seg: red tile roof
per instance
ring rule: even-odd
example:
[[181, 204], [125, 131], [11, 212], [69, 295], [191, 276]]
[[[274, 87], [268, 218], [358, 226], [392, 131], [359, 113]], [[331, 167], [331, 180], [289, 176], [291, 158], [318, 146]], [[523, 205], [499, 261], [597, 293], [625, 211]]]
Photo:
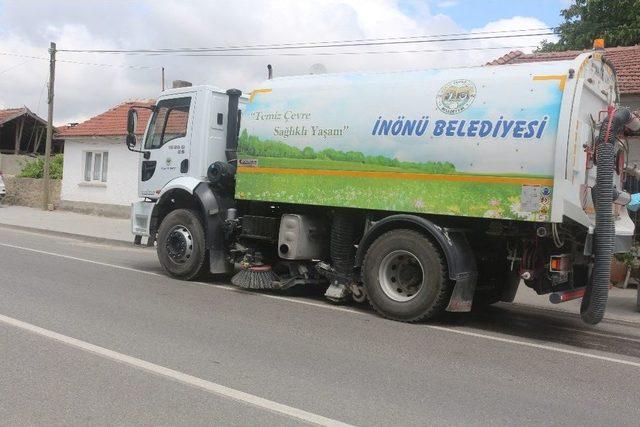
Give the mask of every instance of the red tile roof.
[[[611, 61], [616, 68], [620, 91], [621, 95], [635, 95], [640, 94], [640, 45], [632, 46], [605, 48], [605, 56]], [[486, 64], [489, 65], [498, 65], [563, 60], [573, 59], [584, 51], [573, 50], [573, 51], [538, 53], [526, 54], [520, 51], [513, 51]]]
[[0, 110], [0, 125], [1, 125], [25, 114], [29, 115], [42, 123], [46, 124], [46, 121], [38, 116], [32, 112], [26, 107], [22, 107], [20, 108], [15, 108]]
[[[83, 136], [122, 136], [126, 135], [127, 112], [133, 106], [149, 106], [154, 104], [155, 100], [141, 100], [135, 101], [125, 102], [116, 106], [105, 112], [76, 125], [63, 126], [59, 127], [56, 136], [61, 138]], [[138, 108], [138, 120], [136, 132], [137, 135], [142, 135], [151, 114], [151, 110], [143, 108]]]
[[0, 124], [2, 124], [20, 116], [25, 113], [26, 108], [22, 107], [24, 108], [16, 108], [0, 110]]

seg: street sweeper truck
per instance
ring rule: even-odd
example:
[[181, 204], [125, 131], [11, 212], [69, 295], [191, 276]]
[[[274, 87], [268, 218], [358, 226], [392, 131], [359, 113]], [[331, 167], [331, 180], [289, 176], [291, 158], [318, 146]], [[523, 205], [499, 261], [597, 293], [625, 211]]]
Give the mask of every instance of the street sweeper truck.
[[136, 142], [136, 107], [129, 111], [127, 146], [139, 154], [139, 201], [132, 205], [132, 232], [138, 236], [148, 236], [156, 242], [158, 258], [169, 275], [186, 281], [206, 274], [230, 274], [232, 283], [243, 288], [281, 290], [295, 286], [324, 287], [329, 300], [367, 302], [384, 317], [414, 323], [447, 311], [462, 312], [499, 301], [511, 301], [520, 282], [556, 303], [582, 297], [581, 317], [590, 325], [601, 321], [607, 301], [612, 254], [630, 250], [635, 228], [625, 209], [630, 196], [622, 190], [627, 149], [625, 133], [638, 131], [640, 119], [619, 104], [615, 70], [598, 48], [571, 60], [511, 65], [385, 73], [322, 74], [269, 79], [248, 94], [206, 86], [183, 86], [160, 93], [142, 139]]

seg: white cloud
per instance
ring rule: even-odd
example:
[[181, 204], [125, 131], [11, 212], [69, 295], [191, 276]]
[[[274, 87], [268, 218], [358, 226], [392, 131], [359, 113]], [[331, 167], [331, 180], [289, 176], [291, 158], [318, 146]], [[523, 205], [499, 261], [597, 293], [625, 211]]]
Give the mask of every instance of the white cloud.
[[437, 2], [437, 7], [442, 8], [447, 8], [452, 7], [458, 5], [459, 2], [456, 0], [445, 0], [438, 3]]
[[[530, 17], [514, 16], [514, 17], [491, 22], [482, 27], [470, 30], [473, 32], [491, 32], [510, 31], [510, 33], [502, 33], [503, 36], [510, 36], [500, 39], [496, 39], [483, 41], [483, 46], [523, 46], [528, 45], [537, 46], [543, 39], [556, 40], [556, 36], [527, 36], [517, 37], [518, 30], [539, 30], [537, 31], [522, 31], [522, 35], [531, 34], [537, 34], [551, 32], [547, 29], [549, 26], [537, 18]], [[533, 48], [521, 49], [528, 52]]]
[[[46, 57], [49, 40], [56, 41], [59, 49], [80, 48], [115, 49], [220, 46], [410, 36], [464, 32], [470, 30], [460, 27], [449, 15], [432, 13], [426, 2], [415, 0], [329, 0], [318, 2], [291, 0], [258, 1], [238, 0], [233, 2], [195, 0], [87, 2], [62, 3], [23, 0], [3, 3], [0, 9], [0, 52], [12, 52], [30, 56]], [[249, 90], [266, 77], [266, 64], [273, 64], [276, 76], [306, 73], [313, 64], [322, 63], [329, 72], [434, 68], [482, 64], [509, 51], [499, 50], [320, 56], [282, 56], [283, 51], [275, 51], [269, 56], [237, 57], [181, 57], [81, 54], [62, 52], [57, 57], [62, 60], [112, 64], [111, 68], [58, 62], [56, 79], [55, 122], [60, 123], [85, 119], [125, 100], [157, 96], [160, 87], [160, 67], [165, 66], [167, 80], [184, 79], [199, 84], [213, 84], [222, 88], [234, 87]], [[0, 55], [0, 107], [27, 105], [42, 115], [46, 113], [46, 94], [43, 90], [48, 72], [48, 62], [39, 60]], [[541, 38], [516, 38], [463, 42], [448, 42], [344, 48], [344, 51], [387, 51], [535, 45]], [[547, 27], [535, 18], [515, 17], [490, 23], [473, 31], [489, 31]], [[154, 67], [142, 70], [125, 68], [132, 65]]]

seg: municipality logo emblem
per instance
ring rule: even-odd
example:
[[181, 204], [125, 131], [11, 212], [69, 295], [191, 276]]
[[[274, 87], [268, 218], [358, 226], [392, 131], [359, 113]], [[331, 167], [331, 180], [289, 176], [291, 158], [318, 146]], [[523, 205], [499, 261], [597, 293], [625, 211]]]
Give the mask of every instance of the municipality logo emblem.
[[472, 81], [465, 79], [457, 79], [449, 82], [442, 87], [437, 94], [436, 99], [436, 105], [439, 110], [446, 114], [457, 114], [467, 109], [473, 102], [476, 96], [476, 86]]

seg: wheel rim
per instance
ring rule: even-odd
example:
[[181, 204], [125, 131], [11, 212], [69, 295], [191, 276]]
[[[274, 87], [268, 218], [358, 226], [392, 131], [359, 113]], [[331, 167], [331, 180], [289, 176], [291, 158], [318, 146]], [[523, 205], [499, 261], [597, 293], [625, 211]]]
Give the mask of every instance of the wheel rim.
[[384, 293], [394, 301], [405, 302], [412, 300], [424, 285], [424, 270], [421, 263], [415, 255], [410, 252], [403, 250], [396, 250], [386, 255], [380, 264], [378, 276], [381, 287]]
[[170, 259], [179, 264], [185, 263], [191, 256], [193, 252], [193, 239], [189, 230], [184, 225], [175, 225], [169, 232], [165, 240], [165, 248]]

